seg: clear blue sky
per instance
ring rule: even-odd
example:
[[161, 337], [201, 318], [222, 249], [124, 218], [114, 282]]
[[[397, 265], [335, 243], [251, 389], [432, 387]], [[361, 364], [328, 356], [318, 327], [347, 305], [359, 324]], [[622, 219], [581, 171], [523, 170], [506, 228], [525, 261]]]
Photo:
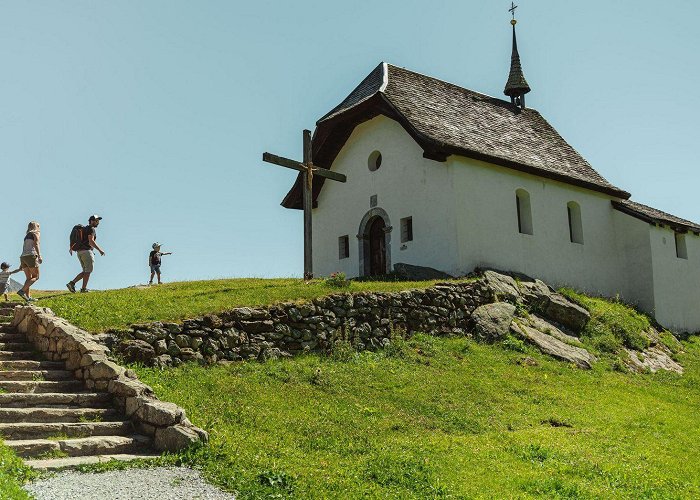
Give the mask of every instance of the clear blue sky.
[[[294, 179], [294, 172], [260, 162], [263, 150], [294, 157], [301, 156], [301, 132], [338, 102], [382, 60], [501, 98], [509, 67], [510, 27], [507, 1], [459, 0], [426, 1], [384, 0], [346, 2], [312, 1], [88, 1], [0, 2], [0, 162], [5, 183], [0, 258], [17, 264], [26, 223], [34, 218], [41, 223], [45, 262], [39, 288], [60, 288], [79, 271], [77, 261], [66, 254], [69, 229], [95, 212], [105, 216], [97, 236], [108, 256], [98, 258], [91, 285], [96, 288], [123, 287], [147, 280], [146, 260], [151, 243], [157, 240], [175, 254], [163, 262], [166, 280], [248, 276], [299, 276], [302, 271], [301, 213], [278, 206]], [[527, 98], [592, 165], [611, 182], [633, 193], [633, 199], [700, 222], [698, 124], [694, 94], [700, 81], [698, 12], [697, 3], [679, 0], [669, 3], [633, 0], [575, 2], [522, 0], [518, 11], [519, 46], [525, 74], [533, 90]]]

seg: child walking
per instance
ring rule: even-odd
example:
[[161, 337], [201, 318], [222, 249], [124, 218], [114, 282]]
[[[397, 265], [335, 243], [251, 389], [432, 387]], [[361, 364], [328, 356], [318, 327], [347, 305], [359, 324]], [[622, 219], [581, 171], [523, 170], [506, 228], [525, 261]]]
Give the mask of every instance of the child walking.
[[6, 262], [2, 262], [0, 265], [0, 291], [4, 296], [6, 302], [9, 301], [8, 293], [10, 293], [9, 286], [9, 281], [12, 274], [18, 273], [22, 269], [18, 268], [12, 271], [8, 271], [11, 266]]
[[172, 252], [161, 252], [161, 244], [156, 242], [152, 246], [152, 250], [149, 255], [149, 266], [151, 271], [149, 283], [150, 286], [153, 282], [154, 275], [157, 275], [158, 284], [161, 284], [161, 257], [165, 255], [172, 255]]

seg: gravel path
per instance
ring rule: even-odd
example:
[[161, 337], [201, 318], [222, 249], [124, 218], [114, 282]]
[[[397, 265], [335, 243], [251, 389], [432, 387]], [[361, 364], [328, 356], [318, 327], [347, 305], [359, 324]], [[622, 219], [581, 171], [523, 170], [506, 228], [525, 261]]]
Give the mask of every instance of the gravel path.
[[231, 500], [235, 498], [232, 494], [225, 493], [204, 481], [199, 472], [185, 468], [170, 468], [163, 467], [147, 469], [131, 469], [101, 473], [60, 472], [48, 478], [26, 485], [25, 489], [38, 500], [74, 500], [79, 499], [102, 500], [176, 500], [184, 499], [217, 500]]

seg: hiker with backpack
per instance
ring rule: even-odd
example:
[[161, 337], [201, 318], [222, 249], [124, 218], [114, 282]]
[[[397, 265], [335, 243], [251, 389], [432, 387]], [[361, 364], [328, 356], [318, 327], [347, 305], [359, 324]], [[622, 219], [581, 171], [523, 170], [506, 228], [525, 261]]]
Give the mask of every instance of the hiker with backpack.
[[23, 250], [20, 259], [20, 268], [24, 271], [26, 278], [24, 285], [17, 293], [22, 298], [28, 302], [36, 301], [30, 295], [30, 288], [39, 278], [39, 266], [42, 262], [40, 250], [40, 228], [39, 223], [35, 221], [31, 221], [28, 225], [27, 232], [24, 238], [23, 245]]
[[81, 264], [82, 270], [73, 280], [68, 282], [66, 286], [71, 293], [76, 293], [75, 285], [82, 279], [83, 283], [80, 292], [84, 293], [88, 291], [87, 287], [90, 276], [93, 270], [94, 262], [94, 248], [104, 257], [105, 253], [96, 242], [96, 229], [103, 218], [97, 215], [90, 215], [88, 225], [84, 226], [79, 224], [73, 227], [70, 236], [70, 241], [69, 252], [71, 256], [75, 250]]

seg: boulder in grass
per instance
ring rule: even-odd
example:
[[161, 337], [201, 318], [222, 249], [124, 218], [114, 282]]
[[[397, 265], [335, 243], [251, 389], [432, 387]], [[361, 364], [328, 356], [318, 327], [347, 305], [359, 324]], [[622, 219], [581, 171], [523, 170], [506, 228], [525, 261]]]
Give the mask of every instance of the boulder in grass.
[[510, 276], [493, 271], [488, 270], [483, 273], [483, 282], [486, 286], [493, 300], [508, 301], [506, 302], [516, 303], [521, 300], [521, 294], [516, 280]]
[[554, 292], [550, 296], [542, 312], [545, 317], [567, 328], [576, 333], [580, 332], [585, 326], [590, 319], [590, 313], [582, 307], [572, 302], [562, 295]]
[[540, 331], [519, 321], [514, 321], [510, 328], [513, 333], [523, 338], [527, 341], [533, 344], [542, 352], [558, 359], [570, 362], [583, 369], [590, 369], [596, 358], [585, 349], [567, 344], [556, 338]]
[[507, 335], [511, 323], [515, 315], [516, 308], [511, 304], [504, 302], [498, 302], [477, 307], [472, 314], [472, 321], [476, 338], [490, 342], [498, 341]]

